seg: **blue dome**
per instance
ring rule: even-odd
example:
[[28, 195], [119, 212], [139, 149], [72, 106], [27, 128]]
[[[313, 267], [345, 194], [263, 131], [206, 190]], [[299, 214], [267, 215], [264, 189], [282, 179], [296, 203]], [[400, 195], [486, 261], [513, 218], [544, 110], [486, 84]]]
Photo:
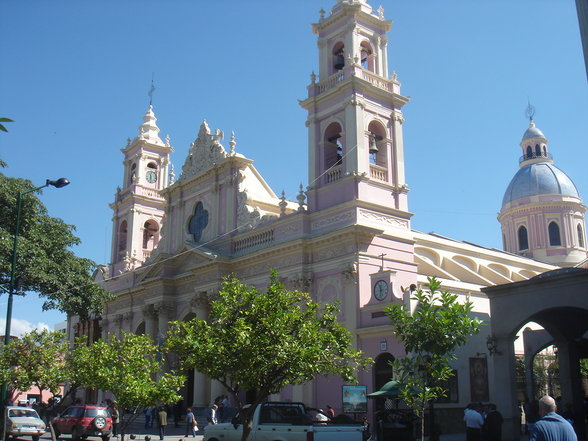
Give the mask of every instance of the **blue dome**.
[[577, 188], [572, 181], [566, 174], [551, 163], [547, 162], [537, 162], [525, 166], [518, 171], [511, 181], [505, 193], [502, 204], [503, 208], [508, 203], [521, 198], [546, 194], [556, 194], [576, 197], [580, 198]]
[[536, 127], [535, 126], [534, 122], [531, 122], [530, 126], [529, 127], [525, 132], [522, 138], [522, 142], [528, 139], [537, 138], [541, 138], [546, 139], [543, 133]]

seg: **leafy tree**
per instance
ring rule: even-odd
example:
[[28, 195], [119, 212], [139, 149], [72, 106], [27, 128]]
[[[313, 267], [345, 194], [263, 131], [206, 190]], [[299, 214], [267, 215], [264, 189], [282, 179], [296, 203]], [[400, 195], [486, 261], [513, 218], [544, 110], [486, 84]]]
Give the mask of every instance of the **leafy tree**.
[[[93, 282], [92, 274], [96, 266], [92, 260], [75, 256], [71, 248], [81, 242], [74, 234], [75, 227], [48, 215], [47, 210], [35, 194], [31, 193], [22, 197], [21, 221], [18, 240], [16, 277], [18, 290], [36, 292], [44, 299], [43, 310], [57, 309], [70, 315], [78, 315], [83, 321], [93, 312], [100, 312], [105, 300], [110, 299], [110, 294], [100, 286]], [[12, 255], [17, 209], [17, 194], [35, 188], [29, 180], [10, 178], [0, 173], [0, 284], [8, 290], [11, 269]]]
[[109, 341], [99, 340], [89, 345], [83, 337], [78, 339], [68, 358], [73, 383], [86, 388], [103, 390], [112, 392], [121, 411], [121, 422], [120, 429], [122, 441], [127, 427], [138, 414], [134, 413], [125, 419], [123, 409], [147, 406], [152, 406], [157, 403], [163, 404], [174, 403], [181, 398], [177, 393], [186, 380], [184, 376], [167, 373], [161, 373], [165, 363], [159, 347], [152, 342], [151, 338], [145, 335], [138, 335], [122, 331], [122, 336], [111, 335]]
[[[195, 369], [220, 382], [233, 397], [239, 412], [243, 417], [242, 441], [247, 439], [252, 427], [252, 417], [256, 407], [271, 394], [278, 392], [287, 385], [303, 384], [314, 379], [316, 375], [339, 375], [346, 381], [354, 381], [356, 369], [368, 367], [373, 360], [363, 357], [362, 352], [351, 349], [351, 335], [337, 320], [338, 306], [332, 304], [320, 305], [312, 300], [309, 294], [297, 291], [289, 291], [280, 283], [276, 272], [272, 271], [267, 290], [263, 293], [233, 277], [226, 277], [217, 298], [212, 301], [208, 322], [197, 318], [187, 322], [172, 322], [168, 336], [167, 345], [179, 358], [183, 368]], [[248, 408], [244, 408], [240, 392], [256, 391], [256, 397]]]
[[459, 303], [455, 294], [439, 290], [441, 282], [433, 277], [428, 277], [429, 291], [417, 290], [410, 299], [417, 303], [412, 313], [409, 305], [392, 304], [385, 309], [386, 313], [391, 319], [394, 332], [397, 338], [404, 344], [407, 355], [394, 361], [394, 367], [403, 384], [402, 397], [421, 420], [421, 439], [424, 439], [424, 413], [431, 402], [445, 395], [447, 391], [440, 385], [453, 374], [449, 362], [455, 358], [454, 350], [464, 344], [470, 336], [478, 333], [481, 322], [476, 318], [469, 317], [473, 306], [470, 301]]
[[11, 386], [13, 396], [18, 391], [25, 391], [37, 386], [40, 395], [44, 390], [48, 390], [55, 394], [60, 393], [60, 387], [68, 378], [64, 357], [68, 349], [66, 335], [62, 332], [43, 330], [33, 330], [22, 337], [13, 339], [3, 349], [0, 353], [0, 383]]
[[1, 123], [8, 122], [13, 122], [13, 120], [4, 117], [0, 117], [0, 131], [6, 132], [8, 131], [4, 125]]

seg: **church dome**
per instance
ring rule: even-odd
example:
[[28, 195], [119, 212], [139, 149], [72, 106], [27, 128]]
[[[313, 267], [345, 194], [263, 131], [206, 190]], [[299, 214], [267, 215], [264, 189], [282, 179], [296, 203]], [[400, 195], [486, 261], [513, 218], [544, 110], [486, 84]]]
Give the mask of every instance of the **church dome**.
[[[561, 170], [549, 162], [535, 162], [522, 167], [515, 175], [512, 179], [504, 195], [502, 205], [503, 207], [508, 203], [521, 198], [539, 195], [556, 194], [570, 196], [580, 198], [577, 188], [570, 178]], [[539, 129], [535, 129], [540, 133]]]
[[523, 142], [528, 139], [539, 138], [546, 139], [544, 135], [535, 125], [533, 121], [531, 121], [529, 128], [526, 130], [522, 138], [522, 142]]

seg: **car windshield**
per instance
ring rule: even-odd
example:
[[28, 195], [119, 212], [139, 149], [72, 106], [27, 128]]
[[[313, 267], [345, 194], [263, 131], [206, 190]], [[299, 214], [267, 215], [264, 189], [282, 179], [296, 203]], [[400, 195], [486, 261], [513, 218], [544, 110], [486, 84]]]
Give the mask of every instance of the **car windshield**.
[[94, 408], [87, 408], [85, 412], [85, 417], [94, 418], [92, 417], [100, 416], [107, 417], [108, 415], [106, 409]]
[[10, 409], [9, 412], [9, 417], [27, 417], [38, 418], [37, 414], [34, 410], [30, 409]]

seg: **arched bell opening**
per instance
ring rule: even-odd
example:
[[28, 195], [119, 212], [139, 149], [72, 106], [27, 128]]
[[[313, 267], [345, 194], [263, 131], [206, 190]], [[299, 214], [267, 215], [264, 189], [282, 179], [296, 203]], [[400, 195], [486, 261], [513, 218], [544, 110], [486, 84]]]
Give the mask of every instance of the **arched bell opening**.
[[327, 128], [325, 132], [324, 151], [323, 162], [324, 160], [324, 171], [342, 164], [343, 163], [344, 149], [342, 130], [340, 123], [332, 123]]
[[[154, 220], [150, 220], [145, 223], [143, 229], [143, 247], [144, 253], [148, 254], [155, 248], [159, 241], [159, 224]], [[144, 256], [148, 258], [148, 255]]]
[[337, 42], [333, 48], [332, 53], [332, 73], [338, 72], [338, 71], [342, 70], [345, 64], [344, 49], [344, 44], [341, 42]]
[[136, 167], [137, 167], [136, 163], [133, 163], [130, 168], [128, 184], [130, 185], [134, 183], [136, 176]]
[[117, 254], [117, 261], [121, 261], [124, 256], [127, 246], [127, 233], [128, 235], [127, 221], [123, 220], [120, 224], [118, 229], [117, 246], [118, 253]]
[[376, 165], [382, 167], [386, 167], [387, 163], [387, 159], [386, 154], [387, 154], [386, 141], [386, 130], [380, 122], [376, 121], [372, 121], [368, 126], [368, 151], [370, 164]]
[[375, 73], [375, 58], [372, 47], [369, 41], [363, 41], [360, 45], [360, 52], [361, 64], [363, 68], [371, 72]]

